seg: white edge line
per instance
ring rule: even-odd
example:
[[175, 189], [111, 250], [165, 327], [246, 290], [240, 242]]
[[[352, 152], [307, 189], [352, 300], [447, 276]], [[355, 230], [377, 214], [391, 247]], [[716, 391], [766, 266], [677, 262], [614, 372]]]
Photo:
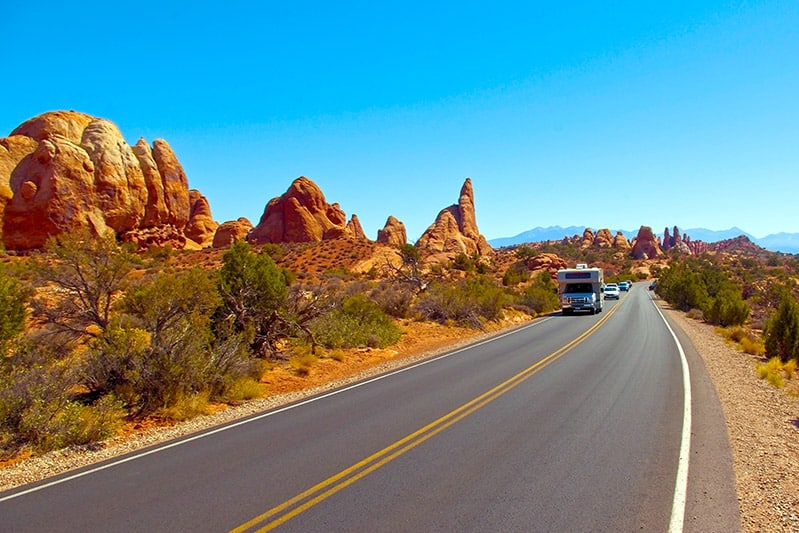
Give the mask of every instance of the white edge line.
[[653, 304], [674, 340], [680, 355], [683, 379], [684, 399], [682, 432], [679, 456], [669, 528], [669, 533], [679, 533], [683, 531], [687, 494], [687, 489], [690, 453], [692, 416], [691, 409], [691, 392], [690, 373], [686, 356], [682, 346], [673, 330], [655, 301], [651, 299]]
[[0, 503], [6, 501], [58, 485], [163, 451], [247, 424], [302, 406], [334, 396], [348, 391], [455, 355], [465, 351], [494, 341], [528, 328], [538, 325], [551, 319], [551, 315], [531, 323], [475, 343], [457, 349], [375, 377], [288, 405], [271, 410], [261, 414], [206, 431], [141, 452], [62, 478], [18, 492], [0, 498]]

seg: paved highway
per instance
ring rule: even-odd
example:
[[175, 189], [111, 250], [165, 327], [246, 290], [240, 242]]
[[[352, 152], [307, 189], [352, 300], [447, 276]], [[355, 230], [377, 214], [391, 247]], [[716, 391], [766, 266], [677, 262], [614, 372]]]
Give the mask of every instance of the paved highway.
[[276, 528], [280, 531], [738, 531], [740, 522], [726, 429], [716, 395], [689, 340], [662, 316], [640, 283], [596, 316], [548, 316], [516, 330], [393, 373], [182, 440], [0, 494], [0, 531], [255, 531]]

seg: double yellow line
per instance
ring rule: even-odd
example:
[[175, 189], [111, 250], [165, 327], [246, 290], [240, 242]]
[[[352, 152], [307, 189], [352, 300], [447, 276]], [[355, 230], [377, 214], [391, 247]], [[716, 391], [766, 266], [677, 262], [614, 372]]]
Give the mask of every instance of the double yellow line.
[[605, 316], [585, 332], [554, 352], [502, 383], [425, 426], [355, 464], [233, 529], [230, 533], [239, 533], [261, 526], [254, 531], [262, 532], [269, 531], [307, 510], [441, 432], [508, 392], [568, 352], [597, 330], [615, 311], [619, 306], [614, 306]]

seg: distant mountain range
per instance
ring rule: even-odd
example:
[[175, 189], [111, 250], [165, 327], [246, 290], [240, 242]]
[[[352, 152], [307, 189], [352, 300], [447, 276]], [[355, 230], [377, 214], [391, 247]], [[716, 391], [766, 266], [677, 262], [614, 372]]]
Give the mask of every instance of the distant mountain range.
[[[782, 233], [772, 234], [762, 238], [757, 238], [736, 227], [725, 230], [717, 231], [701, 228], [679, 229], [682, 235], [687, 235], [693, 240], [712, 243], [729, 239], [744, 235], [757, 245], [771, 251], [794, 254], [799, 254], [799, 233]], [[549, 227], [538, 227], [521, 233], [512, 237], [497, 238], [488, 241], [492, 247], [502, 247], [525, 243], [558, 240], [576, 235], [582, 235], [586, 226], [571, 226], [567, 227], [551, 226]], [[629, 240], [638, 235], [638, 230], [623, 230], [611, 229], [612, 234], [621, 231]], [[600, 228], [591, 228], [595, 230]]]

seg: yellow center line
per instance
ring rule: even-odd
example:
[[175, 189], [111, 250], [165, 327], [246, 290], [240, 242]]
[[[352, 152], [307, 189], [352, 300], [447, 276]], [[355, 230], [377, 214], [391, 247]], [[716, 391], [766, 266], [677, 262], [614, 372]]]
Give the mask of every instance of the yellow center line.
[[[582, 334], [565, 345], [529, 367], [482, 394], [427, 425], [308, 489], [231, 530], [231, 533], [241, 533], [262, 524], [259, 532], [269, 531], [298, 515], [400, 456], [505, 394], [568, 352], [596, 331], [616, 310], [620, 306], [616, 305], [606, 313], [604, 317]], [[272, 516], [277, 518], [267, 522]]]

